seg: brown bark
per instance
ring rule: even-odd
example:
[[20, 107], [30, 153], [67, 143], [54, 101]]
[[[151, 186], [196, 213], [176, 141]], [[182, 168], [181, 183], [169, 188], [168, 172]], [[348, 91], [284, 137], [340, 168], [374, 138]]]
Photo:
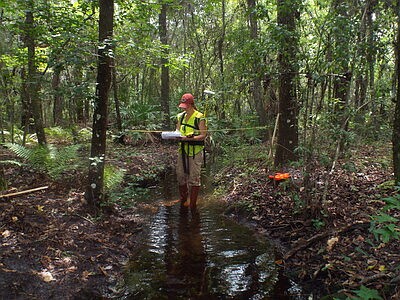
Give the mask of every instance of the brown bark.
[[393, 158], [394, 174], [395, 182], [400, 186], [400, 87], [400, 50], [399, 52], [400, 46], [400, 11], [399, 13], [400, 5], [400, 0], [397, 0], [397, 29], [396, 48], [395, 46], [396, 52], [396, 77], [397, 81], [396, 100], [394, 116], [393, 127], [392, 143], [393, 151]]
[[[345, 136], [344, 132], [348, 132], [348, 126], [349, 120], [348, 116], [349, 96], [349, 91], [352, 74], [350, 70], [348, 53], [350, 53], [348, 39], [349, 37], [345, 30], [344, 30], [335, 34], [335, 49], [337, 65], [338, 65], [339, 75], [334, 78], [333, 89], [333, 97], [338, 100], [335, 109], [335, 118], [336, 116], [335, 124], [340, 131], [339, 142], [339, 146], [338, 150], [340, 155], [342, 153], [345, 146]], [[344, 3], [347, 1], [341, 0], [335, 0], [333, 3], [333, 9], [339, 20], [348, 18], [348, 12]]]
[[[266, 109], [263, 97], [262, 88], [262, 84], [261, 77], [262, 79], [261, 69], [262, 61], [263, 61], [262, 57], [259, 57], [256, 51], [253, 61], [252, 70], [251, 74], [253, 75], [252, 82], [252, 86], [251, 91], [253, 96], [254, 106], [257, 113], [260, 125], [263, 126], [267, 125], [268, 122]], [[249, 15], [250, 33], [250, 37], [254, 42], [255, 45], [259, 39], [259, 32], [257, 19], [256, 14], [256, 0], [247, 0]], [[264, 138], [265, 139], [269, 138], [266, 135]]]
[[53, 115], [53, 119], [54, 125], [63, 125], [63, 99], [60, 92], [60, 78], [62, 67], [60, 66], [55, 66], [54, 71], [52, 79], [52, 86], [54, 94]]
[[289, 0], [277, 0], [278, 25], [285, 31], [280, 41], [280, 51], [278, 55], [278, 62], [280, 70], [279, 79], [279, 110], [280, 116], [279, 120], [277, 145], [274, 164], [277, 166], [284, 165], [291, 161], [297, 160], [297, 156], [295, 150], [298, 146], [298, 117], [297, 98], [295, 86], [295, 77], [297, 73], [296, 58], [298, 41], [296, 37], [296, 32], [297, 2]]
[[35, 48], [35, 37], [34, 18], [32, 10], [33, 2], [29, 2], [29, 7], [25, 14], [25, 44], [28, 50], [28, 63], [27, 86], [28, 94], [30, 106], [30, 110], [32, 113], [34, 120], [34, 125], [37, 138], [39, 145], [46, 145], [46, 140], [43, 123], [42, 114], [41, 103], [39, 99], [38, 93], [39, 85], [39, 75], [37, 69], [36, 63]]
[[161, 4], [161, 11], [159, 15], [159, 32], [161, 44], [164, 46], [162, 53], [161, 62], [161, 89], [160, 102], [162, 111], [164, 115], [163, 118], [163, 125], [164, 129], [170, 128], [169, 98], [169, 77], [168, 56], [169, 52], [167, 46], [168, 48], [168, 40], [167, 17], [167, 13], [168, 7], [166, 3]]
[[113, 59], [112, 74], [112, 83], [114, 99], [115, 108], [116, 118], [117, 128], [120, 133], [122, 132], [122, 120], [120, 110], [120, 103], [118, 93], [118, 86], [116, 70], [116, 63], [115, 59]]
[[101, 202], [105, 201], [104, 188], [104, 174], [106, 143], [106, 136], [108, 117], [107, 113], [108, 107], [108, 100], [111, 81], [111, 75], [112, 59], [109, 54], [112, 50], [113, 21], [114, 7], [114, 0], [99, 0], [100, 11], [99, 14], [99, 36], [98, 59], [98, 64], [97, 79], [93, 120], [90, 161], [88, 180], [88, 184], [85, 196], [89, 204], [97, 208], [99, 207]]
[[23, 66], [21, 69], [21, 80], [22, 78], [20, 95], [21, 103], [21, 128], [22, 126], [24, 132], [23, 136], [22, 145], [25, 145], [26, 140], [26, 136], [31, 130], [30, 125], [30, 121], [31, 117], [33, 119], [30, 109], [30, 100], [28, 90], [28, 80], [26, 72], [26, 70]]

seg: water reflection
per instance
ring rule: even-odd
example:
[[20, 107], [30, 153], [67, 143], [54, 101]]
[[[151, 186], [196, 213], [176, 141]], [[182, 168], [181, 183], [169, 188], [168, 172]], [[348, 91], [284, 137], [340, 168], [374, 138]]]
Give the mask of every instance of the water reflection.
[[281, 278], [275, 262], [274, 250], [265, 239], [259, 239], [252, 230], [233, 221], [223, 216], [218, 208], [218, 203], [205, 196], [199, 198], [199, 210], [194, 214], [188, 208], [179, 206], [176, 193], [172, 187], [176, 187], [176, 182], [170, 182], [169, 176], [162, 184], [150, 190], [154, 201], [150, 204], [145, 198], [143, 201], [154, 208], [158, 207], [154, 215], [149, 218], [148, 231], [140, 248], [134, 252], [128, 266], [121, 299], [156, 300], [169, 299], [173, 300], [186, 299], [212, 300], [217, 299], [253, 300], [262, 299], [303, 300], [307, 296], [301, 296], [302, 290], [292, 282]]
[[201, 233], [201, 229], [200, 216], [199, 212], [192, 213], [185, 207], [179, 207], [179, 220], [176, 240], [171, 239], [171, 245], [176, 245], [176, 250], [171, 247], [167, 247], [166, 252], [166, 271], [167, 275], [166, 286], [166, 293], [169, 299], [176, 299], [179, 297], [200, 297], [204, 292], [205, 284], [206, 254]]
[[268, 244], [257, 239], [249, 229], [222, 217], [217, 210], [203, 204], [199, 211], [192, 213], [189, 209], [175, 205], [162, 205], [149, 225], [149, 234], [141, 248], [132, 256], [126, 278], [126, 291], [124, 299], [269, 299], [278, 275], [274, 263], [274, 257], [272, 249]]

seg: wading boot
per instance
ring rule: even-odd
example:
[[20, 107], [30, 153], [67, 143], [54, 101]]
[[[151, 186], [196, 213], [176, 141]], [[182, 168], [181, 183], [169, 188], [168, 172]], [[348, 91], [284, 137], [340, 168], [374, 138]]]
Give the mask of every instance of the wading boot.
[[[180, 200], [181, 206], [186, 206], [187, 206], [188, 190], [188, 189], [187, 185], [180, 185], [179, 188]], [[185, 204], [186, 202], [186, 205]]]
[[190, 193], [190, 209], [194, 212], [196, 210], [197, 206], [197, 201], [198, 195], [200, 188], [200, 186], [191, 186]]

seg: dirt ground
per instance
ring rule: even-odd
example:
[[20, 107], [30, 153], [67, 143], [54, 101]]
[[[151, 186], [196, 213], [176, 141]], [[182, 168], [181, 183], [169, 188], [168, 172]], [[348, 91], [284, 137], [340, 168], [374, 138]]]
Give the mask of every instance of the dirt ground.
[[[393, 175], [390, 167], [387, 163], [388, 148], [363, 147], [362, 151], [352, 151], [351, 156], [339, 161], [334, 170], [315, 165], [310, 174], [310, 182], [314, 183], [309, 194], [307, 194], [303, 175], [299, 170], [293, 169], [281, 170], [290, 173], [290, 179], [280, 183], [270, 179], [268, 175], [275, 175], [271, 171], [260, 168], [250, 174], [243, 173], [242, 169], [228, 168], [222, 172], [223, 176], [216, 180], [219, 185], [229, 185], [231, 192], [224, 197], [233, 216], [252, 221], [254, 227], [275, 243], [282, 257], [277, 262], [284, 270], [287, 275], [315, 294], [315, 298], [335, 299], [400, 299], [400, 249], [398, 240], [393, 239], [386, 243], [376, 240], [371, 232], [371, 217], [384, 207], [383, 197], [398, 197], [393, 186]], [[397, 205], [397, 210], [390, 210], [391, 215], [399, 219], [400, 213]], [[317, 210], [308, 207], [304, 199], [310, 199], [310, 205], [317, 203]], [[262, 166], [263, 162], [250, 161], [249, 165]], [[396, 223], [398, 233], [400, 223], [398, 219]]]
[[[43, 175], [39, 175], [27, 167], [21, 167], [6, 164], [3, 171], [8, 183], [8, 190], [2, 193], [6, 194], [38, 187], [49, 187], [43, 190], [16, 196], [0, 198], [0, 251], [1, 255], [0, 266], [0, 299], [110, 299], [117, 294], [115, 288], [121, 280], [125, 265], [136, 245], [140, 243], [143, 221], [134, 208], [122, 208], [116, 205], [106, 208], [101, 215], [95, 215], [84, 199], [84, 175], [78, 174], [67, 176], [56, 182]], [[172, 167], [176, 148], [168, 145], [150, 144], [145, 147], [137, 146], [134, 150], [121, 147], [118, 161], [112, 162], [126, 168], [128, 174], [139, 174], [156, 166]], [[3, 162], [16, 158], [3, 148], [0, 157]], [[118, 159], [110, 154], [110, 160]]]
[[[311, 181], [316, 182], [313, 191], [314, 199], [323, 199], [323, 205], [318, 213], [301, 209], [301, 199], [294, 195], [305, 193], [303, 178], [299, 170], [290, 170], [292, 177], [287, 182], [279, 184], [268, 178], [269, 172], [262, 167], [251, 174], [252, 181], [239, 167], [223, 169], [216, 178], [214, 185], [228, 187], [229, 193], [220, 199], [228, 206], [227, 215], [236, 218], [243, 218], [254, 225], [256, 229], [274, 242], [281, 256], [276, 262], [285, 273], [301, 285], [320, 286], [318, 297], [340, 291], [352, 297], [362, 287], [379, 290], [382, 299], [399, 299], [400, 259], [398, 240], [378, 244], [370, 232], [370, 216], [383, 206], [382, 197], [392, 193], [392, 189], [384, 189], [381, 185], [391, 179], [390, 169], [386, 165], [378, 163], [380, 152], [365, 148], [362, 153], [354, 153], [352, 171], [342, 162], [330, 176], [325, 168], [316, 167]], [[134, 208], [127, 209], [115, 205], [96, 218], [84, 199], [82, 191], [84, 176], [75, 175], [56, 182], [27, 168], [6, 164], [3, 168], [4, 175], [8, 182], [8, 189], [2, 195], [37, 187], [49, 187], [40, 191], [9, 197], [0, 198], [0, 254], [0, 299], [111, 299], [119, 292], [115, 289], [123, 277], [124, 266], [133, 250], [141, 241], [143, 221]], [[133, 174], [139, 174], [157, 165], [164, 165], [171, 168], [175, 159], [176, 146], [154, 143], [145, 147], [136, 147], [134, 155], [115, 158]], [[0, 150], [0, 160], [13, 159], [11, 154], [4, 149]], [[256, 166], [262, 166], [264, 162], [248, 161]], [[369, 290], [360, 290], [368, 294]]]

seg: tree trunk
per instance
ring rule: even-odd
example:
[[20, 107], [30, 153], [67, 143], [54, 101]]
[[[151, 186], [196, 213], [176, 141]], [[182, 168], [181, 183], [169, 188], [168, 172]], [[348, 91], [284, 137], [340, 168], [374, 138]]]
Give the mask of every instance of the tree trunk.
[[275, 166], [279, 166], [284, 165], [291, 161], [297, 160], [297, 156], [295, 150], [298, 146], [298, 112], [295, 83], [295, 78], [298, 72], [297, 61], [296, 57], [298, 45], [298, 39], [296, 36], [296, 19], [298, 12], [298, 5], [297, 1], [287, 0], [278, 0], [277, 5], [277, 12], [278, 24], [283, 30], [282, 38], [279, 42], [280, 50], [278, 55], [279, 73], [279, 111], [280, 115], [278, 129], [277, 145], [274, 162]]
[[168, 40], [167, 31], [168, 33], [167, 24], [167, 14], [168, 6], [165, 2], [161, 6], [161, 11], [159, 15], [159, 30], [160, 40], [163, 47], [162, 55], [161, 60], [161, 86], [160, 101], [161, 107], [163, 114], [163, 125], [164, 129], [170, 128], [169, 98], [169, 77], [168, 56], [169, 52], [168, 47]]
[[116, 118], [117, 128], [120, 133], [122, 132], [122, 120], [120, 110], [120, 105], [118, 91], [118, 87], [116, 69], [116, 61], [117, 60], [113, 59], [112, 74], [112, 83], [114, 98], [115, 110], [116, 114]]
[[[205, 56], [204, 51], [205, 46], [199, 35], [199, 31], [195, 29], [200, 26], [196, 21], [196, 17], [193, 10], [189, 7], [191, 18], [191, 28], [187, 26], [185, 35], [184, 46], [184, 53], [187, 53], [187, 47], [186, 45], [187, 35], [190, 35], [190, 30], [194, 33], [197, 46], [196, 51], [196, 56], [198, 61], [199, 67], [196, 73], [198, 73], [201, 89], [204, 92], [206, 82], [206, 78], [205, 73], [206, 65], [204, 57]], [[192, 74], [191, 69], [186, 76], [186, 70], [185, 69], [184, 78], [184, 82], [183, 86], [186, 87], [191, 80]]]
[[[256, 51], [253, 58], [252, 69], [251, 73], [253, 77], [251, 81], [252, 81], [252, 86], [251, 91], [253, 96], [254, 106], [256, 110], [258, 117], [260, 126], [264, 126], [267, 125], [267, 114], [263, 97], [262, 88], [262, 84], [261, 80], [262, 76], [261, 72], [261, 67], [263, 59], [259, 55], [258, 47], [255, 46]], [[257, 45], [259, 40], [257, 16], [256, 15], [256, 0], [247, 0], [248, 9], [249, 13], [250, 35], [251, 40], [253, 40], [253, 44]], [[266, 140], [269, 138], [265, 135], [263, 138]]]
[[[348, 41], [348, 33], [346, 28], [336, 33], [334, 37], [335, 41], [335, 50], [334, 55], [337, 55], [335, 60], [338, 67], [338, 75], [334, 78], [333, 89], [333, 97], [338, 100], [335, 106], [335, 115], [336, 117], [335, 124], [339, 132], [339, 144], [338, 153], [342, 153], [346, 144], [345, 134], [348, 130], [349, 116], [348, 118], [349, 95], [349, 91], [352, 74], [349, 66], [350, 56], [349, 58], [350, 49]], [[337, 20], [349, 20], [346, 22], [350, 23], [346, 4], [346, 0], [335, 0], [332, 4], [335, 15]]]
[[371, 110], [372, 122], [375, 132], [378, 132], [379, 126], [377, 116], [377, 107], [375, 85], [375, 72], [376, 56], [375, 33], [373, 21], [373, 16], [375, 12], [375, 7], [377, 4], [377, 0], [368, 0], [367, 3], [367, 14], [366, 18], [367, 28], [367, 37], [366, 35], [368, 45], [367, 50], [367, 54], [366, 56], [368, 65], [369, 85], [369, 99], [371, 103]]
[[395, 51], [396, 53], [396, 77], [397, 81], [396, 100], [394, 116], [393, 127], [392, 143], [393, 149], [393, 156], [394, 176], [396, 184], [400, 186], [400, 49], [400, 0], [397, 0], [397, 8], [396, 12], [397, 16], [397, 34]]
[[339, 145], [338, 152], [342, 154], [346, 144], [345, 134], [349, 129], [349, 119], [347, 110], [348, 108], [348, 96], [351, 78], [352, 74], [348, 72], [344, 74], [336, 77], [334, 83], [334, 98], [338, 99], [338, 103], [336, 106], [336, 112], [338, 117], [337, 122], [338, 122], [337, 126], [340, 133], [339, 139]]
[[220, 95], [220, 100], [219, 104], [215, 108], [218, 118], [223, 120], [226, 118], [225, 115], [226, 90], [225, 83], [224, 57], [224, 47], [226, 31], [226, 1], [222, 0], [221, 5], [222, 5], [222, 9], [221, 13], [222, 21], [221, 36], [219, 40], [218, 41], [218, 53], [221, 81], [222, 92]]
[[58, 65], [54, 68], [54, 71], [52, 79], [52, 86], [54, 94], [53, 115], [53, 119], [54, 125], [63, 125], [63, 99], [61, 95], [60, 88], [60, 75], [62, 70], [62, 66]]
[[37, 69], [36, 63], [35, 48], [35, 34], [33, 10], [33, 3], [31, 0], [29, 3], [29, 7], [25, 14], [25, 34], [26, 32], [25, 40], [25, 44], [28, 50], [28, 63], [27, 86], [28, 94], [30, 106], [30, 110], [32, 113], [34, 120], [34, 125], [37, 138], [39, 145], [46, 145], [46, 139], [43, 125], [41, 103], [39, 99], [38, 93], [39, 85], [39, 75]]
[[74, 105], [74, 110], [75, 114], [74, 115], [72, 111], [71, 114], [73, 114], [72, 119], [76, 121], [78, 124], [82, 124], [86, 122], [85, 117], [85, 106], [84, 101], [85, 101], [80, 87], [81, 87], [83, 79], [83, 73], [82, 66], [76, 65], [78, 66], [75, 66], [72, 72], [73, 79], [75, 91], [73, 94], [72, 103], [73, 107]]
[[21, 126], [23, 129], [24, 135], [23, 133], [22, 145], [25, 145], [26, 141], [26, 137], [27, 133], [29, 133], [31, 129], [30, 126], [30, 119], [33, 118], [31, 113], [30, 110], [30, 101], [28, 91], [28, 81], [25, 67], [21, 67], [21, 88], [20, 92], [21, 106]]
[[97, 208], [105, 201], [104, 188], [104, 173], [106, 146], [106, 135], [108, 118], [107, 114], [109, 93], [111, 81], [111, 75], [112, 59], [110, 55], [113, 49], [112, 44], [113, 26], [114, 0], [99, 0], [99, 37], [97, 81], [94, 108], [91, 147], [90, 162], [88, 178], [88, 184], [85, 196], [89, 204]]

